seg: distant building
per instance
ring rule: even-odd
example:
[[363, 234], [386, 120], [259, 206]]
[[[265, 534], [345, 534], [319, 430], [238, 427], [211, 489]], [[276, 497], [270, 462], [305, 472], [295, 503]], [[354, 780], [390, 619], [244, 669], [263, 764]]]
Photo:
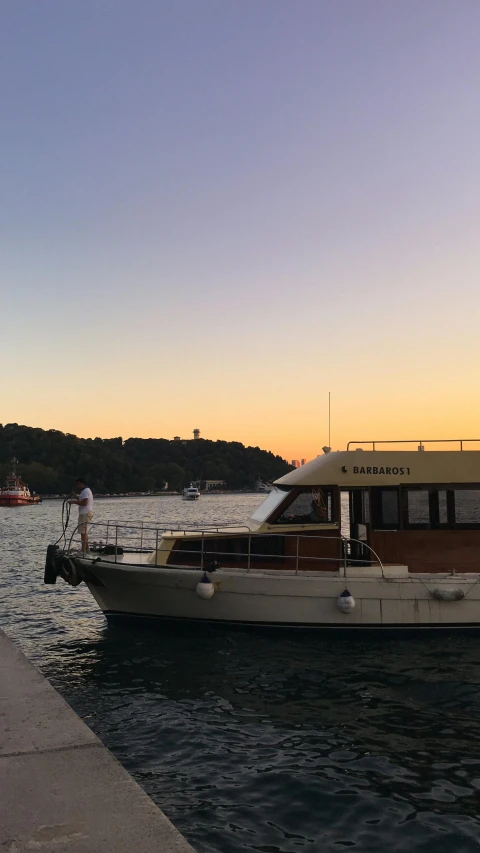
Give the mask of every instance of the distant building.
[[197, 428], [193, 430], [194, 441], [195, 440], [200, 438], [200, 430]]
[[296, 468], [300, 467], [300, 462], [297, 460], [292, 460], [291, 464], [292, 466], [292, 467]]
[[208, 491], [214, 489], [220, 489], [226, 487], [226, 483], [225, 480], [206, 480], [205, 483], [205, 487], [206, 491]]
[[179, 436], [174, 436], [173, 441], [174, 442], [178, 444], [180, 443], [184, 445], [186, 444], [186, 440], [183, 439]]
[[303, 459], [301, 459], [301, 466], [305, 465], [307, 461], [305, 458]]
[[198, 480], [192, 482], [192, 486], [194, 486], [202, 491], [211, 491], [217, 489], [221, 489], [227, 486], [225, 480]]

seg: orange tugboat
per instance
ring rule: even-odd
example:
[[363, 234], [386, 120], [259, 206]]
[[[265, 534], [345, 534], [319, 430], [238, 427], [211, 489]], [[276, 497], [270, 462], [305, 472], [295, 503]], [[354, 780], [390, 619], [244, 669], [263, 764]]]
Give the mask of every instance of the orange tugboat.
[[41, 500], [40, 496], [31, 493], [27, 485], [22, 480], [16, 470], [16, 466], [18, 462], [17, 458], [12, 458], [12, 470], [6, 479], [5, 484], [0, 490], [0, 506], [19, 506], [33, 504], [38, 504]]

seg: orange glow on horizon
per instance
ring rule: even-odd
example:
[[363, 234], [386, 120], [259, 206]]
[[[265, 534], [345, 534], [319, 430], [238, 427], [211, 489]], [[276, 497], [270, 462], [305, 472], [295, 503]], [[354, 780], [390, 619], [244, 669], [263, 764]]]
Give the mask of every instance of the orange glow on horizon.
[[[187, 440], [193, 438], [193, 429], [198, 426], [202, 439], [236, 441], [276, 453], [288, 461], [305, 458], [309, 461], [322, 453], [322, 447], [328, 445], [328, 410], [326, 401], [322, 411], [317, 412], [315, 417], [308, 417], [308, 406], [297, 407], [297, 412], [286, 412], [282, 418], [272, 418], [262, 411], [262, 417], [245, 415], [242, 423], [239, 418], [224, 415], [218, 416], [207, 407], [201, 411], [196, 407], [192, 409], [193, 416], [182, 411], [177, 419], [173, 414], [156, 419], [152, 413], [147, 417], [137, 417], [130, 412], [78, 412], [74, 414], [59, 407], [47, 417], [27, 415], [28, 406], [4, 419], [4, 423], [15, 422], [47, 429], [56, 429], [86, 438], [132, 437], [173, 439], [176, 434]], [[436, 439], [474, 439], [480, 436], [479, 406], [457, 398], [455, 405], [446, 406], [442, 398], [433, 399], [430, 394], [429, 404], [422, 413], [419, 403], [407, 409], [402, 399], [384, 401], [385, 405], [375, 411], [370, 407], [362, 411], [358, 406], [358, 400], [332, 399], [332, 415], [331, 438], [333, 451], [345, 449], [348, 441], [412, 440], [416, 443]]]

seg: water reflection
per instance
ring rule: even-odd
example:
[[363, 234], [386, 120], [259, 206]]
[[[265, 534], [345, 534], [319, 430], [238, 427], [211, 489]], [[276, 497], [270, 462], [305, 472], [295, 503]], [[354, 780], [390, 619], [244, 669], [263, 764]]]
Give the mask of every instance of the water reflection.
[[347, 846], [374, 851], [380, 832], [390, 832], [394, 823], [397, 850], [407, 849], [415, 837], [416, 850], [441, 838], [442, 850], [477, 849], [480, 827], [477, 817], [477, 798], [480, 785], [479, 720], [480, 685], [470, 680], [477, 667], [477, 640], [470, 637], [449, 639], [447, 656], [444, 638], [356, 641], [316, 636], [270, 635], [207, 629], [201, 631], [142, 628], [106, 629], [96, 640], [62, 645], [61, 664], [48, 667], [47, 672], [71, 703], [200, 850], [320, 850]]
[[17, 547], [13, 541], [1, 575], [5, 605], [4, 620], [60, 691], [200, 851], [286, 853], [351, 849], [371, 853], [385, 849], [425, 851], [479, 851], [480, 827], [477, 802], [480, 785], [480, 691], [477, 637], [471, 636], [428, 636], [391, 639], [236, 631], [133, 624], [108, 628], [86, 590], [61, 587], [50, 592], [41, 586], [38, 570], [33, 573], [39, 531]]

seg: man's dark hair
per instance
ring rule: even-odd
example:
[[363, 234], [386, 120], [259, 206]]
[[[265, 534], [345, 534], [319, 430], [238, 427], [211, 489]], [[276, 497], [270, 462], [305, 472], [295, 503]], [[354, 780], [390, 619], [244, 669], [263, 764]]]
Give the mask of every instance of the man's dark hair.
[[82, 477], [77, 477], [76, 482], [76, 483], [80, 483], [86, 486], [86, 482], [84, 478]]

